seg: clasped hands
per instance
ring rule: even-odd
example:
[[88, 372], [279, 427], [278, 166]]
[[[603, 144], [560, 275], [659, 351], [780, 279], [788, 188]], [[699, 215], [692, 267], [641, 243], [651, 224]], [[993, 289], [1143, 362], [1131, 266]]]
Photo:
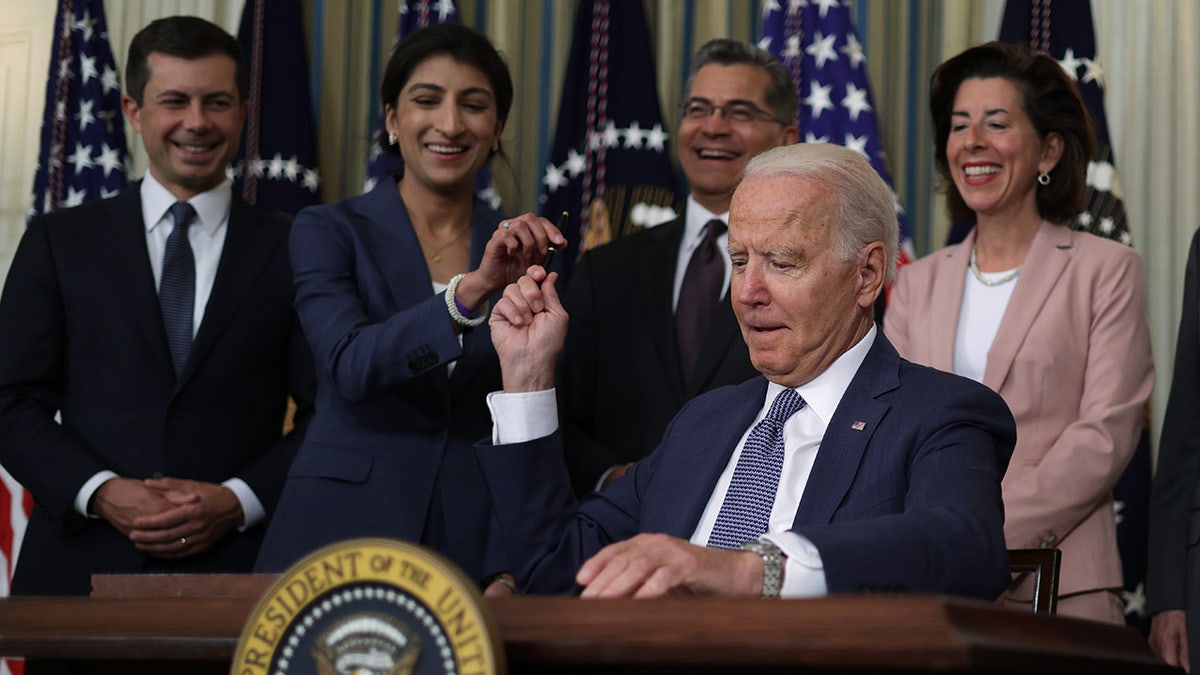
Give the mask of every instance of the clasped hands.
[[231, 490], [219, 484], [167, 477], [142, 480], [119, 478], [109, 479], [96, 490], [91, 503], [91, 510], [111, 524], [141, 550], [152, 556], [168, 559], [176, 559], [200, 553], [210, 548], [241, 523], [243, 515], [240, 503]]
[[[576, 575], [576, 582], [583, 586], [583, 598], [650, 598], [668, 595], [716, 595], [730, 597], [761, 597], [763, 578], [762, 558], [753, 552], [721, 550], [694, 545], [685, 540], [663, 534], [639, 534], [630, 539], [608, 545], [583, 564]], [[506, 287], [489, 320], [492, 337], [502, 367], [504, 391], [508, 393], [543, 391], [553, 388], [555, 364], [565, 341], [568, 319], [554, 285], [558, 275], [535, 265], [528, 268], [525, 275]]]

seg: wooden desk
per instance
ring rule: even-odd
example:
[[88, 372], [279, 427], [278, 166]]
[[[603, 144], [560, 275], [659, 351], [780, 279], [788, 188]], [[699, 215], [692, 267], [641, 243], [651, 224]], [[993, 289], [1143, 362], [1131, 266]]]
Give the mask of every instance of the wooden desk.
[[[1075, 620], [1027, 615], [980, 602], [928, 596], [844, 597], [790, 601], [734, 600], [676, 598], [653, 601], [583, 601], [575, 598], [529, 597], [492, 601], [512, 673], [827, 673], [833, 670], [840, 673], [1182, 673], [1153, 657], [1141, 636], [1131, 629]], [[67, 666], [88, 664], [87, 672], [226, 673], [242, 627], [257, 599], [246, 593], [270, 583], [270, 577], [243, 579], [240, 591], [218, 577], [205, 597], [8, 598], [0, 601], [0, 654], [45, 660], [50, 672], [67, 672]], [[224, 590], [242, 597], [215, 597]]]

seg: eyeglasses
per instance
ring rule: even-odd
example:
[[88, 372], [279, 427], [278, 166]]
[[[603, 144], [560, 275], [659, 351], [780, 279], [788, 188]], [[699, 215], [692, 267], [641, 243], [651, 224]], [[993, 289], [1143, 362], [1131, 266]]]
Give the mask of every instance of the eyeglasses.
[[747, 101], [731, 101], [723, 105], [716, 105], [707, 99], [699, 98], [694, 98], [683, 102], [680, 106], [681, 115], [686, 119], [697, 120], [704, 120], [708, 118], [716, 111], [720, 111], [724, 119], [729, 122], [739, 124], [747, 124], [757, 121], [767, 121], [784, 124], [770, 113], [761, 109], [751, 102]]

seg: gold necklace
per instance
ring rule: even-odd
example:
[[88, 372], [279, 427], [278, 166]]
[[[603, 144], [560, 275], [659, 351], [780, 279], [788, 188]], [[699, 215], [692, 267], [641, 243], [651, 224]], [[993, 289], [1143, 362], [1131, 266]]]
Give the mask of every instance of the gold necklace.
[[[446, 243], [434, 249], [430, 256], [433, 263], [440, 263], [442, 260], [441, 252], [462, 238], [463, 235], [470, 230], [470, 223], [469, 223], [464, 227]], [[432, 235], [432, 231], [430, 229], [428, 234]]]
[[988, 279], [983, 276], [977, 265], [975, 247], [973, 246], [971, 250], [969, 262], [969, 268], [977, 280], [989, 287], [1002, 285], [1011, 281], [1017, 277], [1022, 267], [1019, 266], [1006, 275], [998, 279]]

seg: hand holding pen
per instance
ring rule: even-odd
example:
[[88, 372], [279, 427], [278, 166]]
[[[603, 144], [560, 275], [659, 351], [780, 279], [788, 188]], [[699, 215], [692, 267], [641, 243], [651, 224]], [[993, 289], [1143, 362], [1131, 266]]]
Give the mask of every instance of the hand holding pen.
[[[558, 246], [552, 241], [548, 246], [547, 252], [541, 264], [544, 270], [549, 271], [558, 251]], [[563, 211], [558, 221], [557, 226], [560, 233], [565, 232], [568, 221], [568, 211]]]

